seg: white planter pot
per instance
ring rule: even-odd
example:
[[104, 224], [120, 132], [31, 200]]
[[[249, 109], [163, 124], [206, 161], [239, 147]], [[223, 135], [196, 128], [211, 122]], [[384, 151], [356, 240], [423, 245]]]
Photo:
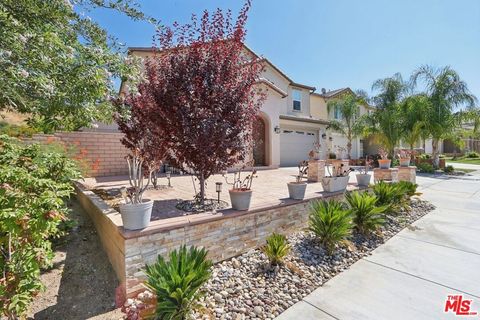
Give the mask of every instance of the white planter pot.
[[120, 211], [123, 223], [123, 227], [128, 230], [135, 230], [147, 228], [150, 222], [153, 205], [153, 200], [143, 200], [143, 202], [138, 204], [124, 204], [120, 205]]
[[322, 186], [325, 192], [330, 192], [345, 191], [347, 187], [349, 179], [349, 176], [340, 176], [338, 177], [324, 177], [322, 180]]
[[290, 182], [288, 183], [287, 183], [289, 194], [290, 199], [301, 200], [304, 198], [307, 185], [308, 184], [304, 182], [298, 183], [294, 182]]
[[358, 185], [361, 186], [369, 186], [371, 178], [371, 175], [369, 174], [356, 174], [357, 182]]
[[232, 208], [236, 210], [248, 210], [250, 206], [251, 198], [252, 194], [252, 190], [246, 190], [244, 191], [240, 190], [236, 190], [231, 189], [229, 192]]
[[386, 160], [382, 159], [378, 160], [380, 170], [381, 169], [389, 169], [391, 164], [391, 160], [387, 159]]
[[408, 167], [410, 164], [410, 158], [403, 158], [405, 159], [401, 159], [399, 160], [401, 168], [402, 167]]

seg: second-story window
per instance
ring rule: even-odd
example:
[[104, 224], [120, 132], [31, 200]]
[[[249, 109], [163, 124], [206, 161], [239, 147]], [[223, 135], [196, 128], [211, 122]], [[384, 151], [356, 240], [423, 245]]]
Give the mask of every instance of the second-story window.
[[341, 116], [342, 117], [340, 108], [337, 106], [335, 106], [334, 111], [334, 119], [339, 120], [341, 120]]
[[300, 90], [294, 90], [296, 89], [292, 90], [293, 109], [295, 111], [301, 111], [301, 97], [302, 95]]

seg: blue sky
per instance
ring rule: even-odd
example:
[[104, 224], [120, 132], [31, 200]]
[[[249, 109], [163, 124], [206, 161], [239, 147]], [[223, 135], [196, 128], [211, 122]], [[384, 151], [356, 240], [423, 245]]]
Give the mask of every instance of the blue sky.
[[[480, 0], [289, 0], [254, 0], [248, 23], [247, 45], [257, 53], [266, 57], [295, 81], [321, 88], [333, 89], [347, 86], [356, 89], [369, 90], [374, 80], [400, 72], [406, 79], [415, 68], [423, 64], [438, 66], [451, 65], [468, 84], [471, 91], [480, 99]], [[187, 22], [193, 12], [199, 14], [205, 9], [212, 10], [218, 7], [238, 11], [244, 2], [239, 0], [140, 0], [143, 11], [169, 25], [174, 21]], [[132, 21], [112, 12], [102, 10], [91, 13], [92, 17], [127, 46], [151, 46], [154, 28], [146, 23]]]

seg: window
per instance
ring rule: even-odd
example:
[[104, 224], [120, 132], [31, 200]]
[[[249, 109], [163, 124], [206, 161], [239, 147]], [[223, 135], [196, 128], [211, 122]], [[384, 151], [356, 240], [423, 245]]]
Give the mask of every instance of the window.
[[340, 108], [337, 106], [335, 106], [334, 111], [334, 119], [340, 120], [341, 118], [342, 117]]
[[294, 131], [288, 130], [283, 130], [283, 133], [288, 134], [293, 132]]
[[304, 135], [304, 132], [300, 131], [296, 131], [297, 134]]
[[293, 108], [294, 111], [301, 111], [301, 97], [302, 95], [300, 90], [294, 90], [296, 89], [292, 90]]

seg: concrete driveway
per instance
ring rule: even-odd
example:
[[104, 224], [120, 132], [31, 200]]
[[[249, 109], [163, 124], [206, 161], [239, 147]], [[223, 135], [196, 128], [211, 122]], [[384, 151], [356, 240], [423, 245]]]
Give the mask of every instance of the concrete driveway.
[[447, 295], [463, 295], [463, 299], [472, 299], [471, 311], [480, 312], [480, 170], [477, 175], [462, 178], [430, 177], [417, 177], [423, 197], [436, 205], [437, 209], [416, 222], [413, 228], [405, 229], [375, 250], [371, 256], [361, 259], [344, 272], [329, 281], [283, 313], [276, 319], [353, 319], [449, 319], [476, 318], [480, 316], [455, 316], [452, 312], [444, 313]]

